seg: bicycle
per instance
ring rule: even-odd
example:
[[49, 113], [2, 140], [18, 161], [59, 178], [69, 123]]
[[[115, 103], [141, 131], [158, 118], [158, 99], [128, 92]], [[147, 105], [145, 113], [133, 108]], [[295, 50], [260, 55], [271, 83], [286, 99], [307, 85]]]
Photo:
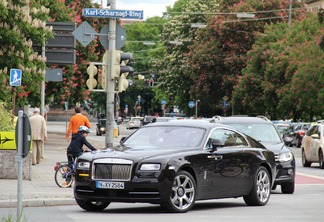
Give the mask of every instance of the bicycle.
[[69, 162], [57, 162], [55, 166], [54, 167], [55, 172], [54, 177], [55, 181], [58, 186], [62, 188], [66, 188], [71, 187], [74, 181], [75, 162], [73, 160], [73, 164], [71, 165], [67, 163]]

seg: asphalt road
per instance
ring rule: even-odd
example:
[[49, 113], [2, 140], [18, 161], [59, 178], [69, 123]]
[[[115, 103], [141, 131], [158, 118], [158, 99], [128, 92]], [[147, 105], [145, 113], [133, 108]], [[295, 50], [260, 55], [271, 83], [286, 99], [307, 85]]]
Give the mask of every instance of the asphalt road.
[[[324, 200], [324, 185], [297, 185], [296, 191], [293, 195], [283, 194], [277, 191], [272, 192], [270, 200], [266, 206], [262, 207], [252, 207], [246, 206], [242, 198], [232, 199], [224, 199], [209, 201], [198, 201], [192, 210], [183, 214], [174, 214], [164, 212], [158, 205], [146, 204], [113, 203], [101, 212], [87, 212], [83, 210], [76, 205], [70, 206], [42, 207], [33, 207], [25, 208], [23, 213], [25, 221], [34, 222], [71, 222], [69, 221], [85, 222], [94, 221], [99, 222], [103, 221], [134, 222], [152, 221], [157, 222], [173, 222], [186, 221], [213, 222], [217, 221], [228, 222], [274, 222], [285, 222], [289, 221], [298, 222], [319, 221], [323, 221], [323, 213], [322, 204]], [[0, 209], [0, 215], [4, 216], [16, 214], [16, 209], [6, 209]]]

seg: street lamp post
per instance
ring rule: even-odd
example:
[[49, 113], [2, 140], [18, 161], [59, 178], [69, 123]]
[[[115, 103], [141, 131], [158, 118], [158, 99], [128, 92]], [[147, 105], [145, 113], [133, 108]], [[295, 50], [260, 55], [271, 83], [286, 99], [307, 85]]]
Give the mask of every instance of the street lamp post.
[[196, 99], [195, 110], [195, 115], [197, 119], [198, 116], [198, 103], [200, 102], [199, 98], [197, 101]]

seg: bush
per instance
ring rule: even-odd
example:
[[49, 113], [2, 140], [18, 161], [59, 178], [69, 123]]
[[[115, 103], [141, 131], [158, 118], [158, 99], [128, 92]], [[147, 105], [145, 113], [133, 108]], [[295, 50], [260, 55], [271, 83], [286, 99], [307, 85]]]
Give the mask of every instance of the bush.
[[15, 119], [13, 114], [9, 112], [8, 111], [5, 107], [5, 104], [2, 102], [0, 102], [0, 131], [10, 131], [14, 130], [15, 127], [14, 120]]

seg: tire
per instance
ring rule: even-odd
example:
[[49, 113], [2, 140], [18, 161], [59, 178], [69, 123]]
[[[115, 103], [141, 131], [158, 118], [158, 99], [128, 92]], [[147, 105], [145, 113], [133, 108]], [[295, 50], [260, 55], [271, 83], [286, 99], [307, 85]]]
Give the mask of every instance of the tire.
[[250, 206], [262, 206], [266, 205], [270, 198], [271, 188], [271, 181], [268, 170], [264, 167], [260, 166], [257, 171], [254, 180], [253, 185], [249, 194], [245, 196], [243, 196], [243, 198], [246, 204]]
[[295, 189], [295, 184], [294, 182], [290, 182], [288, 183], [282, 183], [281, 186], [281, 190], [283, 194], [293, 194]]
[[72, 168], [67, 164], [63, 164], [65, 165], [60, 165], [56, 170], [54, 175], [54, 179], [57, 185], [62, 188], [66, 188], [71, 187], [74, 180], [74, 176], [72, 170]]
[[306, 156], [304, 149], [302, 149], [302, 163], [303, 167], [310, 167], [311, 166], [311, 162], [307, 161]]
[[105, 208], [109, 206], [110, 202], [102, 201], [84, 201], [80, 199], [75, 199], [78, 205], [83, 209], [87, 211], [101, 211], [105, 209]]
[[276, 183], [274, 186], [273, 184], [272, 190], [276, 190], [277, 186]]
[[301, 147], [301, 143], [299, 138], [296, 138], [296, 147], [299, 148]]
[[190, 210], [193, 206], [195, 202], [196, 194], [196, 183], [191, 174], [185, 171], [179, 171], [176, 175], [171, 189], [170, 196], [167, 201], [167, 202], [161, 204], [161, 206], [169, 212], [176, 213], [184, 213]]
[[323, 154], [322, 150], [319, 150], [319, 165], [320, 169], [324, 169], [324, 163]]

